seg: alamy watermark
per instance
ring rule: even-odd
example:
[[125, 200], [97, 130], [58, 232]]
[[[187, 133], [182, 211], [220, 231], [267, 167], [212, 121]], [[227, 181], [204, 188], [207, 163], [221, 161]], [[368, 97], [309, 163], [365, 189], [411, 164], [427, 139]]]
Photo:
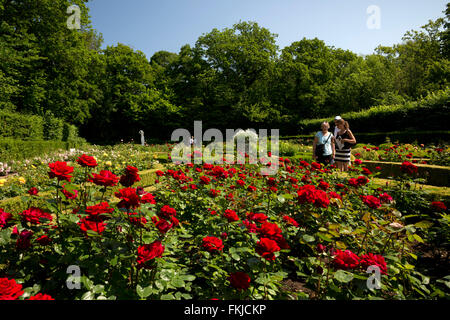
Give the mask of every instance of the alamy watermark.
[[81, 11], [78, 5], [72, 5], [67, 8], [67, 14], [70, 14], [66, 22], [67, 26], [68, 29], [72, 30], [76, 29], [77, 30], [81, 29]]
[[[260, 171], [262, 175], [273, 175], [277, 173], [279, 165], [278, 163], [279, 147], [279, 129], [271, 129], [269, 138], [267, 129], [259, 129], [258, 133], [252, 129], [244, 131], [240, 129], [236, 130], [232, 129], [226, 129], [225, 135], [226, 139], [224, 142], [224, 134], [218, 129], [213, 128], [206, 130], [203, 134], [202, 121], [194, 121], [194, 135], [192, 135], [187, 129], [178, 128], [171, 135], [171, 141], [180, 141], [173, 149], [171, 153], [172, 162], [182, 164], [194, 163], [197, 164], [205, 163], [212, 164], [222, 164], [225, 162], [233, 164], [245, 164], [248, 158], [248, 164], [255, 164], [259, 163], [263, 165]], [[204, 141], [210, 142], [204, 149], [203, 146]], [[191, 152], [193, 147], [193, 155]], [[235, 149], [236, 153], [237, 157], [235, 157]]]
[[371, 16], [369, 16], [366, 23], [368, 29], [381, 29], [381, 10], [379, 6], [375, 5], [371, 5], [367, 8], [366, 13]]
[[379, 266], [375, 265], [372, 265], [368, 267], [366, 273], [370, 273], [371, 274], [367, 280], [366, 282], [367, 288], [372, 289], [381, 289], [381, 274]]

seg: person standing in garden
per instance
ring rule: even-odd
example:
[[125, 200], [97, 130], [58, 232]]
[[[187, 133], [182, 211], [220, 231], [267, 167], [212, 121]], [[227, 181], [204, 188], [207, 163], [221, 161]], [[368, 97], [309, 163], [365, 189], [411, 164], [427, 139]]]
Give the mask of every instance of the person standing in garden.
[[332, 164], [335, 157], [335, 140], [333, 134], [327, 130], [331, 127], [328, 122], [323, 122], [321, 125], [321, 131], [317, 132], [314, 139], [313, 144], [313, 159], [321, 163], [326, 165], [328, 164]]
[[336, 153], [335, 160], [338, 168], [342, 171], [348, 171], [348, 166], [351, 160], [351, 147], [356, 144], [356, 140], [352, 132], [350, 131], [348, 122], [341, 119], [337, 121], [338, 132], [335, 139], [336, 149]]

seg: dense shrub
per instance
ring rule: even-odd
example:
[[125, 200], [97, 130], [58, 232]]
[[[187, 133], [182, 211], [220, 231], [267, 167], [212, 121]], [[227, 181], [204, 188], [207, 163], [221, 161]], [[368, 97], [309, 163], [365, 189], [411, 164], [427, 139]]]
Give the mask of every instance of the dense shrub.
[[0, 139], [0, 162], [7, 162], [13, 160], [21, 160], [44, 154], [61, 149], [66, 150], [70, 148], [78, 147], [82, 145], [83, 141], [79, 139], [75, 142], [51, 141], [46, 141], [40, 140], [30, 141], [13, 139], [10, 138]]
[[78, 142], [78, 128], [56, 117], [49, 111], [42, 117], [35, 115], [29, 115], [1, 110], [0, 113], [0, 126], [3, 130], [0, 130], [0, 138], [11, 138], [23, 140], [50, 140], [59, 141]]
[[0, 110], [0, 137], [14, 138], [19, 139], [30, 139], [43, 140], [43, 120], [41, 117], [33, 115], [26, 115], [22, 114], [3, 111]]

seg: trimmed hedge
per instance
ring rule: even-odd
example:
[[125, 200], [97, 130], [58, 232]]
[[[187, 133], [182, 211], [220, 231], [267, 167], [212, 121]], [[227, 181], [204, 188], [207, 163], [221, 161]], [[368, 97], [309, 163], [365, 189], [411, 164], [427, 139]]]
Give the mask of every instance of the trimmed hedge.
[[[391, 142], [408, 143], [414, 143], [414, 142], [427, 144], [428, 143], [444, 143], [450, 141], [450, 131], [444, 131], [440, 130], [432, 131], [404, 131], [384, 132], [366, 133], [352, 130], [354, 134], [358, 144], [371, 144], [378, 145], [386, 142], [388, 137]], [[307, 143], [311, 143], [315, 133], [307, 135], [288, 136], [280, 137], [280, 140], [301, 140]]]
[[[404, 104], [377, 106], [358, 112], [351, 112], [340, 115], [349, 122], [351, 130], [356, 133], [361, 132], [416, 131], [443, 130], [450, 121], [450, 87], [430, 94], [424, 98], [417, 101], [404, 102]], [[303, 120], [299, 122], [299, 126], [302, 133], [316, 132], [320, 130], [320, 124], [325, 121], [334, 122], [334, 117], [328, 118]]]
[[75, 141], [79, 139], [78, 134], [78, 128], [57, 118], [49, 111], [42, 117], [35, 115], [29, 115], [5, 111], [0, 111], [0, 138], [13, 138], [23, 140], [42, 140], [65, 141]]
[[71, 148], [77, 148], [83, 145], [83, 142], [50, 141], [46, 141], [42, 140], [36, 141], [18, 140], [16, 139], [7, 138], [3, 139], [0, 139], [0, 162], [8, 162], [12, 160], [22, 160], [27, 159], [44, 154], [56, 151], [61, 149], [65, 150], [69, 150]]

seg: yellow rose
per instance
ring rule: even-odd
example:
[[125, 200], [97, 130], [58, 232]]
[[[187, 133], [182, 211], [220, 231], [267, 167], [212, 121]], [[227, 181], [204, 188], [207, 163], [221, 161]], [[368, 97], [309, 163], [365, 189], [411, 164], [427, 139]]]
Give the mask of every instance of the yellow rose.
[[21, 176], [18, 180], [21, 184], [25, 184], [26, 183], [26, 179], [22, 177]]
[[3, 186], [6, 182], [6, 180], [4, 179], [0, 179], [0, 186]]
[[111, 161], [107, 161], [105, 162], [106, 166], [112, 166], [112, 162]]

